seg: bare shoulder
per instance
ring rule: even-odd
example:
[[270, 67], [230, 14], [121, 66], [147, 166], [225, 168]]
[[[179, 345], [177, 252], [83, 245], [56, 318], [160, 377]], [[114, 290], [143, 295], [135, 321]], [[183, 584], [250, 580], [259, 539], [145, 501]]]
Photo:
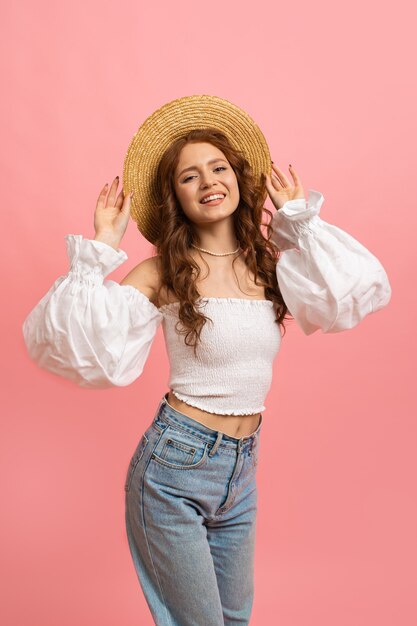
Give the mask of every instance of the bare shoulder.
[[122, 285], [130, 285], [136, 288], [149, 298], [150, 301], [157, 306], [156, 299], [160, 283], [160, 261], [159, 256], [153, 256], [142, 261], [127, 274], [120, 283]]

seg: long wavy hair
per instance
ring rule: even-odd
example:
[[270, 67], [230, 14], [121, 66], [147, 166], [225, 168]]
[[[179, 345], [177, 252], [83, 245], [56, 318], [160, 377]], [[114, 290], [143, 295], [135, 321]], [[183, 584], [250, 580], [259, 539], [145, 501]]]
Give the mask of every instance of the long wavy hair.
[[[292, 318], [284, 301], [277, 282], [275, 267], [280, 255], [279, 251], [270, 240], [272, 229], [270, 223], [263, 223], [262, 219], [264, 211], [271, 219], [273, 213], [263, 206], [267, 196], [267, 192], [264, 173], [260, 184], [256, 183], [252, 168], [243, 153], [233, 147], [225, 134], [214, 128], [195, 129], [174, 141], [164, 153], [157, 171], [157, 182], [160, 193], [158, 204], [160, 227], [159, 236], [155, 243], [155, 250], [159, 257], [160, 282], [157, 297], [159, 301], [161, 289], [172, 290], [179, 304], [178, 314], [179, 320], [176, 325], [177, 332], [184, 335], [186, 345], [193, 346], [195, 355], [203, 326], [209, 319], [197, 308], [196, 303], [200, 296], [194, 281], [200, 276], [200, 268], [190, 253], [191, 243], [197, 243], [192, 221], [185, 214], [176, 196], [174, 185], [174, 177], [182, 148], [188, 143], [207, 142], [221, 150], [233, 169], [237, 178], [240, 196], [239, 204], [233, 214], [235, 236], [242, 250], [232, 261], [232, 268], [238, 256], [243, 256], [246, 265], [253, 273], [256, 285], [264, 286], [266, 299], [273, 301], [275, 306], [276, 322], [280, 327], [282, 337], [286, 332], [284, 320]], [[262, 233], [261, 226], [266, 226], [267, 236]]]

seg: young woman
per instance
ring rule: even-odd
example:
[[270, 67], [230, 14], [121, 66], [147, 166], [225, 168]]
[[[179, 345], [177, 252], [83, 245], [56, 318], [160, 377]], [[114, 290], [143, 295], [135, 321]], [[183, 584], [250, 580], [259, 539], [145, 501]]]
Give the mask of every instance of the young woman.
[[[135, 449], [126, 476], [126, 526], [131, 555], [147, 602], [157, 626], [212, 626], [249, 624], [254, 592], [254, 555], [257, 500], [256, 471], [265, 398], [271, 385], [273, 361], [280, 347], [285, 316], [292, 316], [307, 335], [315, 331], [338, 332], [355, 326], [367, 315], [387, 305], [392, 292], [380, 261], [350, 235], [318, 217], [324, 196], [311, 189], [307, 205], [299, 175], [290, 165], [290, 178], [274, 164], [271, 173], [269, 153], [258, 128], [245, 112], [223, 99], [207, 96], [192, 96], [173, 101], [152, 115], [135, 136], [125, 160], [125, 186], [134, 189], [136, 206], [126, 188], [118, 193], [118, 179], [100, 192], [94, 217], [95, 240], [84, 239], [81, 235], [66, 235], [71, 270], [59, 278], [24, 321], [23, 332], [30, 356], [43, 368], [90, 388], [130, 384], [140, 376], [158, 327], [162, 323], [170, 365], [169, 387]], [[104, 278], [128, 257], [119, 247], [132, 213], [142, 233], [155, 244], [156, 255], [140, 262], [119, 284]], [[277, 210], [273, 214], [263, 207], [267, 192]], [[273, 217], [268, 225], [262, 222], [264, 211]], [[201, 113], [210, 123], [201, 129]]]

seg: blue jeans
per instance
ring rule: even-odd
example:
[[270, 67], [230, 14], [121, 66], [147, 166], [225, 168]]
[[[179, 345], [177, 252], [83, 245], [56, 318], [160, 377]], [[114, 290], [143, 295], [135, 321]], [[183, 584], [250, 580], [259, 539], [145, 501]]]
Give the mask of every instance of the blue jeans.
[[211, 429], [171, 407], [165, 394], [150, 425], [142, 436], [130, 461], [125, 484], [126, 508], [126, 528], [130, 551], [140, 584], [156, 626], [217, 626], [248, 625], [252, 608], [254, 592], [254, 557], [257, 502], [256, 472], [262, 416], [255, 432], [248, 436], [236, 438]]

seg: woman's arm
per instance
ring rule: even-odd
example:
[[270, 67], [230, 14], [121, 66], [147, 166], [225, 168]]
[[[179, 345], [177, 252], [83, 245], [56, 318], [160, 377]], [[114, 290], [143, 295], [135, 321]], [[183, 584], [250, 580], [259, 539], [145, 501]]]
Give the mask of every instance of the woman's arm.
[[128, 258], [125, 252], [100, 241], [85, 239], [80, 235], [66, 235], [65, 240], [71, 268], [66, 275], [59, 277], [23, 322], [23, 334], [30, 357], [42, 368], [68, 379], [83, 387], [100, 388], [129, 385], [141, 374], [158, 327], [164, 317], [144, 293], [129, 284], [122, 285], [104, 278]]

